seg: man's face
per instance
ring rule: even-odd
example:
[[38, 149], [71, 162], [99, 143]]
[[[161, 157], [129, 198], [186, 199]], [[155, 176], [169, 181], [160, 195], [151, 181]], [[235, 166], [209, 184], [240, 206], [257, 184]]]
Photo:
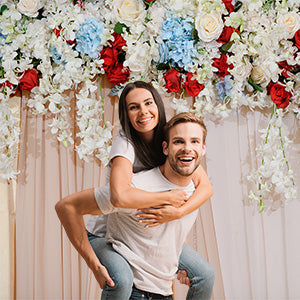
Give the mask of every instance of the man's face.
[[203, 143], [203, 129], [199, 124], [195, 123], [180, 123], [171, 128], [169, 132], [169, 144], [163, 141], [163, 149], [164, 153], [167, 157], [167, 160], [172, 169], [177, 173], [184, 176], [190, 176], [200, 164], [202, 156], [205, 154], [205, 146]]

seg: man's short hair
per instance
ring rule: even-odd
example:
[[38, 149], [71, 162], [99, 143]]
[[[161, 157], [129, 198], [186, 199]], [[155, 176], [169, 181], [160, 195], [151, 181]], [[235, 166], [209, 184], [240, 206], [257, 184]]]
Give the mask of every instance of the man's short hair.
[[207, 133], [207, 129], [202, 119], [203, 118], [198, 117], [194, 114], [189, 112], [182, 112], [184, 113], [180, 113], [171, 118], [167, 123], [164, 128], [164, 133], [165, 139], [168, 143], [169, 141], [169, 132], [171, 128], [178, 124], [183, 123], [194, 123], [198, 124], [202, 127], [203, 131], [203, 144], [205, 144]]

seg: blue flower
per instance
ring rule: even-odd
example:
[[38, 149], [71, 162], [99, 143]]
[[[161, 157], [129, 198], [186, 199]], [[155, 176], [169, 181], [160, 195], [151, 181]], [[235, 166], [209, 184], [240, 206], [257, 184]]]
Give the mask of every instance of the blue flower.
[[[3, 46], [6, 42], [7, 35], [3, 35], [1, 31], [0, 32], [0, 46]], [[0, 53], [0, 58], [4, 57], [3, 56], [1, 52]], [[3, 42], [4, 39], [4, 44]]]
[[163, 23], [161, 37], [165, 43], [159, 45], [159, 52], [161, 60], [160, 62], [165, 62], [170, 61], [171, 63], [176, 64], [180, 67], [185, 68], [188, 72], [188, 65], [192, 64], [193, 60], [197, 55], [197, 52], [194, 46], [195, 41], [192, 34], [193, 34], [194, 27], [192, 24], [192, 19], [189, 17], [185, 19], [169, 14], [166, 14], [167, 20]]
[[56, 47], [52, 46], [51, 45], [50, 50], [52, 54], [52, 57], [53, 61], [57, 64], [61, 64], [66, 62], [64, 61], [62, 61], [62, 55], [59, 54]]
[[100, 51], [99, 47], [101, 42], [101, 35], [103, 31], [104, 27], [104, 24], [99, 22], [96, 18], [91, 17], [86, 20], [81, 26], [79, 30], [76, 35], [76, 43], [77, 41], [76, 50], [81, 53], [89, 55], [92, 58], [98, 58]]
[[218, 97], [222, 102], [228, 98], [230, 98], [232, 85], [230, 77], [230, 75], [226, 75], [223, 81], [220, 81], [216, 83], [216, 88], [218, 92]]

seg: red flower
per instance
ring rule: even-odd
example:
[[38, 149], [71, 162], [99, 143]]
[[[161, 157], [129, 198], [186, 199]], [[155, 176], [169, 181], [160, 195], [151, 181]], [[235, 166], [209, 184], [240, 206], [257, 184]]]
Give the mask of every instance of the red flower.
[[277, 82], [277, 83], [270, 82], [267, 88], [268, 94], [270, 95], [271, 99], [276, 105], [279, 108], [286, 108], [289, 104], [289, 100], [292, 96], [291, 92], [289, 92], [285, 90], [285, 86]]
[[212, 66], [217, 68], [218, 70], [218, 72], [216, 74], [223, 80], [225, 76], [229, 74], [229, 73], [228, 69], [232, 69], [233, 67], [233, 65], [231, 63], [230, 66], [227, 62], [227, 58], [226, 54], [222, 54], [220, 58], [215, 58], [213, 63]]
[[122, 47], [126, 46], [126, 42], [120, 34], [113, 32], [114, 41], [110, 41], [110, 45], [102, 49], [100, 53], [101, 57], [104, 61], [103, 65], [103, 69], [106, 71], [109, 82], [114, 84], [118, 84], [127, 82], [130, 72], [129, 68], [123, 66], [123, 62], [124, 58], [122, 58], [123, 54]]
[[179, 72], [175, 69], [172, 68], [171, 70], [167, 71], [165, 75], [163, 76], [165, 80], [166, 84], [165, 87], [167, 88], [168, 92], [178, 92], [180, 89], [180, 72]]
[[[61, 36], [62, 36], [62, 38], [64, 41], [65, 39], [64, 35], [62, 35], [63, 29], [61, 28], [55, 28], [54, 27], [53, 32], [56, 36], [57, 38]], [[76, 40], [67, 40], [66, 42], [70, 45], [76, 44]]]
[[122, 51], [122, 49], [125, 45], [126, 47], [126, 42], [122, 36], [121, 34], [114, 32], [113, 35], [115, 39], [111, 44], [113, 48], [114, 48], [119, 51]]
[[6, 86], [10, 89], [14, 91], [10, 94], [10, 97], [12, 97], [16, 95], [18, 91], [18, 90], [17, 86], [13, 84], [7, 80], [5, 82], [0, 84], [0, 91], [3, 91], [3, 85], [5, 89]]
[[300, 28], [295, 34], [294, 38], [296, 47], [299, 49], [300, 49]]
[[104, 61], [103, 68], [106, 72], [109, 72], [111, 68], [113, 68], [116, 63], [117, 65], [118, 61], [118, 52], [116, 49], [108, 47], [105, 47], [100, 53], [101, 57]]
[[109, 82], [114, 84], [117, 85], [121, 83], [126, 83], [130, 74], [130, 71], [128, 67], [124, 67], [122, 63], [117, 63], [114, 67], [110, 69], [111, 70], [107, 73], [107, 77]]
[[199, 83], [196, 79], [195, 79], [192, 80], [192, 76], [193, 77], [195, 73], [188, 72], [186, 75], [186, 79], [184, 83], [183, 82], [183, 86], [189, 95], [193, 97], [197, 96], [204, 87], [204, 85]]
[[25, 71], [21, 79], [19, 84], [20, 90], [28, 90], [30, 91], [33, 87], [37, 86], [38, 82], [38, 72], [34, 69], [29, 69]]
[[234, 11], [234, 6], [232, 4], [232, 0], [222, 0], [228, 12], [230, 13]]
[[285, 78], [289, 78], [291, 76], [287, 73], [289, 72], [293, 72], [292, 73], [296, 71], [298, 66], [299, 65], [290, 65], [286, 62], [288, 61], [281, 61], [283, 62], [279, 62], [278, 64], [280, 68], [281, 69], [282, 69], [281, 75], [282, 74]]
[[239, 30], [233, 27], [229, 26], [225, 26], [223, 29], [223, 30], [220, 36], [217, 41], [219, 43], [225, 44], [226, 43], [230, 41], [231, 36], [233, 32], [235, 32], [239, 33]]

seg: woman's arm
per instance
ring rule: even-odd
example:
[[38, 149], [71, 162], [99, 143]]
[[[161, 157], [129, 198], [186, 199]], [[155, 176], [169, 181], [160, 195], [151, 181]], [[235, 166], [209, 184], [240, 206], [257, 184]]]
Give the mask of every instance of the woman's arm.
[[165, 204], [168, 204], [176, 207], [180, 207], [187, 199], [186, 193], [179, 189], [163, 192], [158, 193], [154, 192], [150, 192], [135, 188], [131, 186], [132, 177], [133, 173], [133, 169], [132, 165], [130, 161], [124, 157], [120, 156], [117, 156], [112, 159], [111, 164], [110, 184], [111, 198], [111, 202], [115, 207], [138, 208], [143, 208]]
[[200, 167], [194, 172], [193, 179], [196, 188], [194, 192], [187, 202], [186, 202], [180, 207], [176, 208], [169, 205], [165, 205], [152, 208], [145, 208], [139, 209], [139, 213], [137, 215], [139, 218], [139, 222], [146, 224], [146, 227], [153, 227], [158, 225], [164, 223], [177, 219], [181, 218], [197, 209], [213, 195], [213, 190], [211, 184], [207, 175], [202, 166], [198, 166]]
[[102, 214], [101, 209], [100, 211], [94, 196], [94, 188], [76, 193], [70, 195], [57, 202], [55, 206], [56, 212], [67, 234], [69, 239], [78, 252], [84, 259], [92, 271], [101, 288], [103, 289], [106, 283], [113, 288], [114, 282], [110, 277], [105, 267], [100, 262], [90, 244], [88, 239], [83, 218], [83, 215], [88, 214]]

